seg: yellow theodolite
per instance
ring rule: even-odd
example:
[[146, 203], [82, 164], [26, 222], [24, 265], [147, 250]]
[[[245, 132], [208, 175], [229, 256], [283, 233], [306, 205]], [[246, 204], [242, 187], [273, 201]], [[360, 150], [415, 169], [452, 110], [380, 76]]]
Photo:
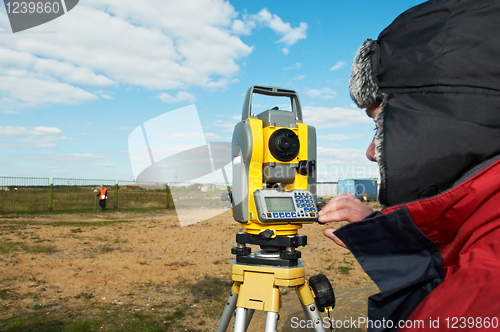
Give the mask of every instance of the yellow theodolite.
[[[233, 183], [232, 194], [234, 219], [241, 223], [248, 233], [256, 235], [268, 230], [272, 237], [280, 235], [295, 235], [304, 223], [311, 223], [317, 221], [316, 200], [316, 133], [315, 128], [302, 123], [302, 113], [298, 96], [295, 91], [269, 87], [252, 86], [247, 92], [243, 109], [242, 120], [235, 127], [233, 135], [232, 157], [233, 161]], [[272, 96], [282, 96], [289, 97], [291, 101], [292, 111], [283, 111], [275, 107], [257, 115], [251, 114], [251, 100], [254, 93]]]
[[[236, 234], [237, 246], [230, 251], [237, 257], [232, 264], [232, 274], [233, 286], [217, 331], [222, 332], [227, 330], [232, 314], [236, 311], [234, 331], [239, 332], [246, 331], [255, 310], [267, 311], [266, 331], [276, 331], [281, 298], [279, 287], [295, 287], [307, 317], [315, 322], [317, 331], [324, 331], [319, 312], [332, 309], [335, 303], [333, 290], [327, 278], [321, 274], [310, 278], [311, 290], [305, 278], [304, 266], [300, 260], [301, 254], [296, 248], [307, 245], [307, 237], [296, 232], [305, 224], [317, 222], [316, 171], [316, 131], [314, 127], [304, 124], [298, 94], [294, 91], [275, 87], [253, 86], [248, 89], [244, 103], [241, 121], [235, 126], [232, 143], [233, 184], [228, 199], [231, 203], [234, 218], [246, 230]], [[291, 103], [291, 111], [282, 111], [277, 106], [256, 115], [251, 112], [252, 97], [254, 93], [275, 97], [288, 97]], [[262, 249], [253, 253], [247, 244], [258, 245]]]

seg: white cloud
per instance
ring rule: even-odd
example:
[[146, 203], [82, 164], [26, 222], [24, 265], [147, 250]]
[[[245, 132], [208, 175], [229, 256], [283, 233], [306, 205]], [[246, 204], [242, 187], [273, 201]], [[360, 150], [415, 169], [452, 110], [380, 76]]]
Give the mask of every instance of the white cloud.
[[366, 157], [366, 151], [357, 149], [350, 148], [346, 149], [325, 148], [318, 145], [317, 152], [318, 156], [324, 159], [333, 159], [329, 164], [361, 164], [370, 163]]
[[329, 88], [315, 89], [306, 88], [305, 93], [312, 98], [327, 99], [333, 99], [337, 94], [337, 92]]
[[333, 127], [355, 125], [357, 124], [368, 123], [372, 121], [363, 111], [359, 110], [336, 107], [331, 108], [323, 107], [314, 107], [308, 106], [303, 108], [303, 113], [304, 123], [314, 126], [318, 128]]
[[234, 20], [232, 27], [233, 32], [239, 35], [247, 35], [251, 34], [252, 30], [259, 25], [263, 27], [268, 27], [277, 33], [281, 38], [277, 41], [287, 46], [282, 48], [282, 50], [285, 55], [291, 51], [288, 49], [302, 39], [306, 39], [307, 24], [303, 22], [300, 23], [298, 27], [292, 27], [290, 23], [283, 21], [278, 15], [270, 13], [267, 9], [262, 9], [258, 14], [248, 16], [244, 15], [242, 20]]
[[51, 164], [55, 164], [62, 165], [65, 163], [88, 164], [93, 163], [97, 160], [101, 160], [106, 158], [106, 156], [102, 154], [82, 153], [56, 154], [49, 152], [34, 154], [26, 155], [19, 155], [18, 157], [22, 159], [29, 160], [47, 160]]
[[275, 14], [271, 14], [267, 9], [263, 9], [257, 14], [252, 16], [251, 18], [264, 25], [267, 26], [283, 37], [278, 41], [288, 46], [292, 46], [301, 39], [305, 39], [306, 37], [307, 24], [303, 22], [299, 23], [299, 27], [293, 28], [291, 27], [290, 23], [284, 22], [282, 20], [279, 16]]
[[0, 126], [0, 147], [7, 148], [55, 148], [60, 140], [70, 140], [72, 139], [59, 135], [63, 132], [60, 128], [38, 126], [31, 129], [24, 127], [13, 127], [9, 126], [5, 127]]
[[345, 67], [346, 63], [347, 62], [342, 61], [338, 61], [335, 65], [330, 68], [330, 71], [334, 71], [339, 70]]
[[166, 93], [159, 93], [155, 98], [159, 99], [164, 102], [169, 103], [178, 103], [183, 102], [194, 103], [197, 99], [195, 96], [185, 91], [178, 91], [174, 98], [173, 96], [172, 96]]
[[324, 148], [319, 145], [317, 150], [318, 156], [318, 179], [321, 181], [330, 181], [339, 179], [354, 178], [375, 178], [379, 176], [379, 169], [377, 164], [369, 161], [366, 157], [366, 150], [352, 149], [353, 148], [344, 149]]
[[94, 163], [95, 166], [109, 167], [113, 167], [116, 165], [112, 163], [109, 161], [105, 161], [107, 162], [98, 163]]
[[253, 20], [249, 20], [245, 15], [242, 20], [236, 19], [238, 20], [234, 20], [231, 28], [234, 33], [238, 35], [250, 35], [252, 31], [256, 26], [256, 22]]
[[94, 73], [88, 68], [82, 67], [78, 67], [70, 63], [53, 59], [40, 58], [28, 53], [5, 48], [0, 48], [0, 57], [3, 65], [7, 67], [22, 68], [28, 71], [35, 72], [41, 75], [46, 75], [56, 77], [68, 82], [72, 83], [101, 86], [107, 86], [113, 84], [113, 81], [103, 75]]
[[4, 127], [0, 127], [0, 136], [15, 136], [24, 137], [31, 136], [54, 135], [61, 134], [62, 130], [58, 128], [52, 127], [48, 127], [38, 126], [33, 129], [28, 129], [25, 127], [10, 127], [12, 126]]
[[[224, 138], [214, 133], [205, 133], [205, 139], [208, 141], [223, 140]], [[225, 139], [227, 140], [231, 140], [231, 138], [227, 138]]]
[[237, 122], [241, 121], [241, 117], [234, 116], [233, 119], [237, 120], [235, 122], [218, 120], [214, 122], [214, 124], [213, 125], [217, 127], [223, 128], [225, 132], [233, 132], [235, 126]]
[[[122, 84], [157, 89], [175, 89], [199, 86], [206, 88], [223, 88], [234, 82], [233, 76], [240, 70], [236, 62], [249, 54], [253, 50], [230, 31], [232, 22], [237, 14], [228, 2], [220, 0], [193, 0], [188, 2], [179, 0], [160, 2], [142, 1], [140, 6], [130, 2], [111, 0], [89, 1], [80, 4], [76, 9], [54, 21], [44, 24], [43, 29], [58, 32], [49, 34], [16, 34], [14, 39], [9, 35], [0, 35], [0, 66], [4, 69], [0, 76], [0, 80], [5, 82], [0, 88], [1, 105], [28, 106], [41, 102], [58, 103], [81, 102], [98, 99], [84, 86], [108, 86], [114, 84]], [[0, 21], [8, 21], [6, 14], [1, 13]], [[62, 91], [57, 97], [53, 91]], [[30, 90], [21, 88], [29, 85]]]
[[284, 69], [285, 71], [293, 69], [297, 69], [301, 68], [302, 64], [301, 66], [301, 63], [296, 63], [293, 65], [288, 67], [284, 67]]
[[307, 76], [303, 75], [299, 75], [294, 77], [290, 80], [289, 79], [289, 84], [292, 84], [293, 81], [298, 81], [302, 80]]
[[356, 139], [362, 137], [362, 135], [355, 135], [349, 136], [342, 134], [330, 134], [328, 135], [318, 136], [318, 139], [321, 139], [331, 141], [345, 140]]
[[[12, 109], [46, 103], [65, 104], [88, 102], [100, 98], [111, 99], [111, 95], [96, 92], [92, 89], [122, 85], [142, 87], [155, 90], [186, 90], [194, 86], [210, 89], [224, 89], [236, 82], [240, 67], [238, 63], [252, 52], [253, 48], [243, 43], [239, 36], [251, 33], [257, 25], [274, 30], [281, 37], [278, 41], [287, 49], [300, 40], [306, 38], [307, 23], [300, 23], [298, 27], [293, 27], [278, 16], [265, 9], [254, 15], [240, 17], [228, 1], [220, 0], [197, 0], [141, 1], [139, 6], [135, 2], [116, 0], [87, 0], [67, 14], [40, 27], [31, 29], [32, 33], [16, 34], [15, 38], [9, 34], [0, 35], [0, 106]], [[194, 96], [181, 94], [165, 99], [172, 100], [192, 101]], [[8, 16], [0, 12], [0, 21], [7, 30]], [[39, 29], [56, 33], [36, 33]]]
[[184, 141], [193, 139], [195, 137], [203, 137], [203, 135], [201, 133], [197, 132], [178, 132], [180, 133], [175, 133], [167, 136], [169, 140], [180, 141]]
[[94, 161], [96, 159], [102, 159], [106, 158], [104, 156], [100, 154], [84, 153], [69, 153], [71, 154], [61, 155], [53, 155], [53, 159], [59, 162], [69, 162], [73, 163], [88, 162]]
[[0, 106], [9, 107], [31, 106], [46, 103], [53, 103], [72, 104], [80, 102], [90, 101], [98, 99], [95, 95], [84, 90], [66, 83], [60, 82], [52, 77], [31, 72], [22, 69], [8, 70], [0, 68], [0, 96], [5, 95], [0, 98]]

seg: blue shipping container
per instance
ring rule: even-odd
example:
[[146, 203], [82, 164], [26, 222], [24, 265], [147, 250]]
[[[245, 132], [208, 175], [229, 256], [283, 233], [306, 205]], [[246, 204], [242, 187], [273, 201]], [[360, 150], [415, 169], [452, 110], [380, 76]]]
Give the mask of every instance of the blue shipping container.
[[345, 179], [338, 181], [338, 194], [340, 194], [348, 192], [352, 194], [357, 198], [362, 200], [365, 193], [367, 200], [377, 200], [377, 181], [368, 179]]

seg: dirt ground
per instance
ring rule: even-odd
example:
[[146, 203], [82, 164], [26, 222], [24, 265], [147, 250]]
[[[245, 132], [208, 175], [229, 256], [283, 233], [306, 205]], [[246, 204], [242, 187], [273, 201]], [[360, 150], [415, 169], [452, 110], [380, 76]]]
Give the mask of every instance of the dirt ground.
[[[235, 244], [235, 234], [242, 229], [232, 218], [230, 212], [190, 226], [180, 227], [174, 211], [111, 212], [54, 214], [0, 216], [0, 307], [0, 331], [11, 331], [9, 320], [36, 312], [45, 315], [45, 321], [50, 321], [51, 317], [81, 319], [99, 310], [104, 313], [125, 312], [158, 317], [157, 321], [166, 324], [161, 330], [214, 331], [230, 285], [231, 260], [235, 258], [229, 251]], [[300, 248], [307, 277], [321, 272], [328, 277], [337, 293], [337, 317], [366, 314], [366, 296], [377, 292], [376, 288], [349, 251], [335, 245], [322, 234], [324, 226], [317, 224], [305, 225], [298, 233], [308, 235], [308, 246]], [[282, 320], [288, 319], [300, 308], [295, 293], [284, 290]], [[112, 330], [117, 321], [100, 319], [101, 331]], [[290, 306], [287, 301], [293, 301], [294, 305]]]

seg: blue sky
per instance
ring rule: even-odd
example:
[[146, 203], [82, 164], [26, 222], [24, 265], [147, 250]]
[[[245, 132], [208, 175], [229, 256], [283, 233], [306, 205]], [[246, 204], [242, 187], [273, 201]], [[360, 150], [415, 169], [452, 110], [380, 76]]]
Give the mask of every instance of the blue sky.
[[[230, 141], [234, 125], [239, 121], [245, 92], [251, 85], [269, 85], [296, 90], [299, 94], [304, 112], [304, 122], [317, 128], [319, 181], [335, 181], [341, 178], [378, 177], [378, 166], [366, 160], [365, 151], [373, 136], [374, 123], [353, 105], [348, 93], [348, 81], [352, 60], [358, 48], [366, 38], [374, 38], [402, 12], [423, 2], [414, 0], [382, 1], [271, 1], [171, 0], [167, 1], [83, 0], [71, 11], [55, 20], [23, 32], [12, 34], [4, 6], [0, 11], [0, 176], [130, 180], [134, 178], [128, 153], [128, 137], [134, 128], [155, 117], [195, 103], [207, 141]], [[278, 102], [266, 98], [254, 98], [255, 107], [271, 108]]]

